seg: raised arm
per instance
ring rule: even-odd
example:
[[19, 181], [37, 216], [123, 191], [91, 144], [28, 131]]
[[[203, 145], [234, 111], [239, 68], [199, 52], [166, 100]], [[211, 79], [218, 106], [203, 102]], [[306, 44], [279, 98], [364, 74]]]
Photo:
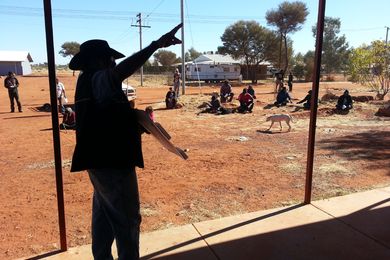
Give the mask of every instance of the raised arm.
[[154, 52], [160, 48], [169, 47], [169, 46], [182, 43], [182, 41], [175, 37], [176, 32], [183, 26], [180, 24], [173, 29], [169, 32], [160, 37], [158, 40], [152, 42], [149, 46], [134, 54], [128, 57], [117, 65], [114, 69], [114, 74], [115, 72], [117, 78], [121, 83], [125, 79], [130, 76], [145, 63]]

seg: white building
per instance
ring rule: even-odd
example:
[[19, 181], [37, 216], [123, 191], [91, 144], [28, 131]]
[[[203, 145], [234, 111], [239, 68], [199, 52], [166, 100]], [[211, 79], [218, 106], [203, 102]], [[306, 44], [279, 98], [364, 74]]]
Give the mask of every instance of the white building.
[[233, 59], [230, 55], [210, 54], [203, 54], [191, 62], [186, 63], [186, 80], [199, 80], [207, 82], [211, 82], [213, 81], [218, 82], [226, 79], [229, 80], [235, 80], [239, 79], [241, 74], [240, 63], [239, 61]]
[[30, 62], [34, 62], [33, 61], [29, 52], [25, 51], [0, 51], [0, 75], [7, 75], [10, 71], [15, 73], [17, 75], [27, 75], [32, 73], [31, 66]]

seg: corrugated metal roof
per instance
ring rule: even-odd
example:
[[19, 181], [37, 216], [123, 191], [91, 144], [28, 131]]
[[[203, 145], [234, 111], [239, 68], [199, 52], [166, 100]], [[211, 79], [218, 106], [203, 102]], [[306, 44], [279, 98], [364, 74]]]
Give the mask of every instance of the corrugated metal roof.
[[239, 64], [240, 62], [236, 60], [233, 59], [230, 55], [212, 54], [204, 54], [195, 59], [194, 62], [199, 63], [204, 63], [213, 62], [221, 64]]
[[33, 60], [29, 52], [25, 51], [0, 51], [0, 61], [10, 61], [17, 62], [26, 61], [33, 62]]
[[[208, 64], [212, 63], [221, 64], [245, 64], [245, 63], [244, 59], [238, 60], [233, 59], [230, 55], [212, 54], [203, 54], [193, 61], [198, 64]], [[270, 65], [271, 63], [267, 61], [264, 61], [259, 64], [260, 65]]]

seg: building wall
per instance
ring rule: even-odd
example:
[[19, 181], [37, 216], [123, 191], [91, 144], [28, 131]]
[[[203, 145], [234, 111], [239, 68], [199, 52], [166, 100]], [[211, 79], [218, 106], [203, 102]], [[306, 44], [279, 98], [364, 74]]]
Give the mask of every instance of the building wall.
[[21, 63], [22, 73], [22, 75], [28, 75], [32, 73], [32, 71], [30, 63], [27, 61], [25, 61]]
[[0, 62], [0, 75], [7, 75], [9, 71], [11, 71], [15, 73], [17, 75], [27, 75], [32, 73], [31, 66], [29, 62], [27, 61], [23, 62]]

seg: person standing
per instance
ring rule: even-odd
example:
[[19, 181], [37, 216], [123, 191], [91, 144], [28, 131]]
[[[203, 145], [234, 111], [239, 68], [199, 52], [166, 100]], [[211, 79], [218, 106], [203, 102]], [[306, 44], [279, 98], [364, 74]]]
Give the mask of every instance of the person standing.
[[65, 113], [65, 108], [64, 103], [63, 101], [67, 99], [66, 96], [65, 88], [63, 84], [64, 83], [59, 82], [58, 78], [56, 78], [56, 88], [58, 103], [58, 111], [63, 114]]
[[10, 71], [4, 81], [4, 85], [8, 90], [9, 97], [10, 101], [11, 113], [15, 112], [15, 106], [14, 102], [16, 101], [18, 107], [18, 111], [20, 112], [24, 112], [22, 110], [22, 106], [20, 101], [18, 91], [19, 83], [14, 73]]
[[179, 68], [176, 68], [174, 73], [173, 80], [174, 90], [176, 98], [177, 97], [179, 97], [180, 87], [181, 78], [181, 74], [178, 69]]
[[181, 43], [181, 41], [175, 37], [175, 33], [183, 26], [180, 24], [145, 48], [125, 59], [116, 66], [115, 59], [124, 58], [123, 54], [111, 48], [106, 41], [97, 39], [84, 42], [80, 46], [80, 51], [71, 60], [68, 67], [72, 70], [79, 70], [83, 71], [78, 77], [75, 96], [76, 128], [76, 145], [73, 155], [71, 168], [72, 172], [87, 170], [92, 184], [94, 188], [92, 212], [92, 250], [94, 259], [113, 259], [111, 252], [112, 244], [115, 238], [119, 260], [130, 259], [139, 259], [139, 238], [141, 217], [138, 187], [135, 167], [144, 167], [141, 145], [141, 136], [143, 129], [138, 122], [137, 115], [140, 111], [132, 108], [126, 96], [122, 90], [122, 82], [140, 68], [151, 56], [158, 49]]

